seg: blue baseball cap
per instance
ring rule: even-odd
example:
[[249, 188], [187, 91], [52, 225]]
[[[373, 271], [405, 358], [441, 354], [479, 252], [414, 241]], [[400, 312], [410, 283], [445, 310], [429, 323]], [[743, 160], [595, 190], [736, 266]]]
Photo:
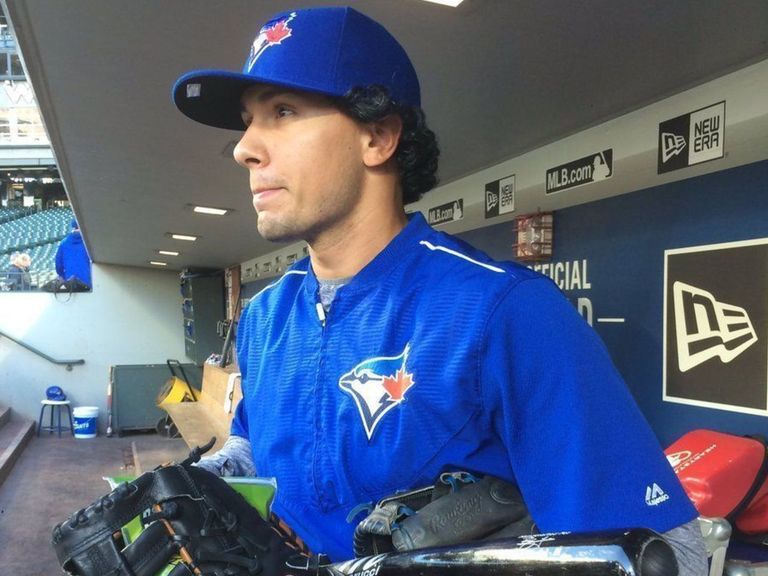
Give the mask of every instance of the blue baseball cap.
[[64, 392], [61, 387], [57, 386], [51, 386], [46, 389], [46, 396], [48, 400], [57, 401], [62, 401], [66, 400], [66, 396]]
[[352, 88], [379, 85], [386, 87], [396, 104], [420, 107], [420, 87], [414, 67], [402, 46], [383, 26], [365, 15], [349, 7], [325, 7], [282, 12], [262, 26], [252, 44], [241, 73], [222, 70], [199, 70], [186, 73], [177, 80], [172, 90], [173, 100], [180, 111], [191, 119], [210, 126], [243, 131], [240, 99], [244, 90], [251, 85], [262, 83], [337, 97], [343, 96]]

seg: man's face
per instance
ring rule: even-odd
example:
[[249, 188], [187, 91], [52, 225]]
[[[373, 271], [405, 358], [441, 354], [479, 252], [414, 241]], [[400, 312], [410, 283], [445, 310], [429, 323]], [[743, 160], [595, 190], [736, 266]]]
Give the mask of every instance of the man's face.
[[259, 85], [248, 89], [242, 97], [243, 114], [246, 130], [234, 151], [235, 160], [249, 171], [253, 203], [258, 215], [257, 227], [262, 237], [274, 241], [305, 240], [311, 244], [330, 230], [343, 230], [346, 221], [354, 217], [354, 210], [359, 201], [364, 175], [363, 153], [365, 138], [363, 127], [340, 111], [325, 97], [275, 87]]
[[28, 268], [31, 264], [31, 259], [29, 255], [25, 254], [20, 254], [11, 260], [13, 265], [19, 268]]

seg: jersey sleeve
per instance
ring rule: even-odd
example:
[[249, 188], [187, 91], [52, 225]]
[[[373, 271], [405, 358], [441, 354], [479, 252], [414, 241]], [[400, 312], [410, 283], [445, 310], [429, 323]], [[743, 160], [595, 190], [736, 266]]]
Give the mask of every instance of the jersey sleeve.
[[505, 445], [516, 480], [533, 517], [541, 531], [589, 531], [641, 527], [665, 531], [690, 521], [696, 514], [648, 424], [614, 366], [601, 340], [548, 278], [522, 280], [507, 293], [489, 318], [479, 369], [484, 404], [495, 430]]
[[247, 350], [249, 343], [248, 306], [243, 311], [237, 326], [236, 339], [236, 349], [239, 369], [241, 374], [242, 397], [236, 408], [230, 430], [231, 435], [238, 436], [250, 441], [249, 427], [245, 400], [248, 377]]
[[65, 274], [64, 265], [64, 246], [63, 241], [57, 249], [55, 257], [55, 268], [58, 276], [64, 278]]

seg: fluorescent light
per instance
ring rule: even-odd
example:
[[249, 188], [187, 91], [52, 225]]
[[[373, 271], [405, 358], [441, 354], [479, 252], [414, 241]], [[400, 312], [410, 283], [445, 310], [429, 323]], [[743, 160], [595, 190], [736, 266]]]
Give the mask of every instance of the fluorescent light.
[[178, 256], [180, 252], [176, 251], [158, 250], [157, 253], [163, 255], [174, 256]]
[[200, 206], [194, 206], [193, 211], [197, 213], [215, 215], [221, 216], [226, 214], [230, 211], [228, 209]]
[[452, 7], [456, 7], [464, 1], [462, 0], [423, 0], [425, 1], [435, 3]]
[[166, 262], [156, 261], [151, 261], [149, 262], [151, 265], [160, 266], [167, 266], [167, 264]]
[[196, 241], [198, 237], [196, 236], [179, 234], [175, 234], [171, 233], [170, 237], [177, 240], [192, 241]]

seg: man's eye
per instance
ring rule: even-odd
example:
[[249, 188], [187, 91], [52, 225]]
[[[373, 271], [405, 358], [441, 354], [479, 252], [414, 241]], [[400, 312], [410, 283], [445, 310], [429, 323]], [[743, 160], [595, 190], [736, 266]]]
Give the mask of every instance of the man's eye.
[[241, 116], [244, 126], [247, 127], [249, 126], [252, 120], [252, 116], [250, 114], [242, 113]]
[[286, 106], [280, 105], [279, 104], [276, 108], [276, 113], [278, 117], [285, 117], [293, 114], [293, 110]]

